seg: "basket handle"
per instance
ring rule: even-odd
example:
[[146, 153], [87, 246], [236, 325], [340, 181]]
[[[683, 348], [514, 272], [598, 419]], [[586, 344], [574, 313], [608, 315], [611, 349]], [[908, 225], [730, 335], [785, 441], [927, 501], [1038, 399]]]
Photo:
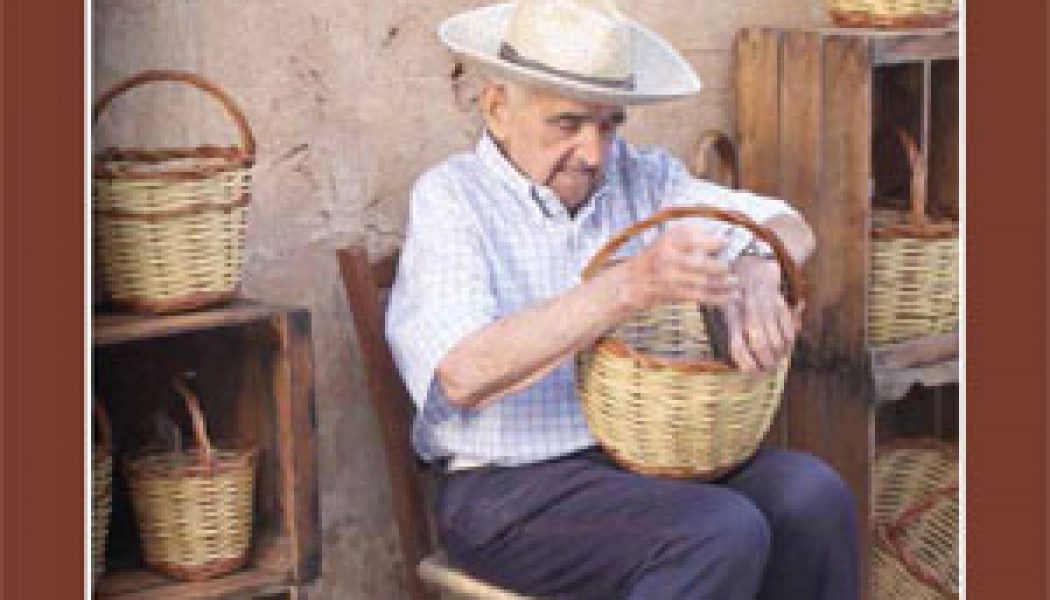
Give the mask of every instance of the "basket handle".
[[584, 281], [591, 279], [616, 251], [637, 234], [673, 219], [690, 218], [710, 218], [744, 227], [771, 246], [787, 280], [787, 287], [785, 297], [789, 305], [794, 308], [798, 305], [803, 282], [801, 272], [798, 266], [792, 259], [783, 243], [772, 230], [756, 223], [742, 213], [710, 207], [694, 206], [682, 206], [666, 208], [643, 220], [637, 222], [614, 235], [592, 258], [583, 270], [581, 277]]
[[738, 154], [735, 144], [726, 134], [719, 130], [711, 129], [703, 132], [698, 140], [695, 151], [693, 163], [693, 171], [699, 176], [710, 178], [710, 166], [707, 159], [713, 150], [722, 164], [728, 167], [730, 174], [730, 188], [739, 189], [740, 181]]
[[101, 114], [116, 97], [136, 87], [150, 83], [167, 82], [186, 83], [203, 91], [217, 100], [236, 124], [239, 132], [241, 149], [248, 156], [255, 156], [255, 139], [244, 114], [234, 100], [216, 85], [196, 74], [187, 72], [163, 70], [149, 70], [132, 76], [118, 83], [105, 92], [94, 104], [92, 112], [92, 124], [96, 123]]
[[177, 376], [173, 380], [173, 386], [183, 397], [192, 420], [194, 436], [197, 446], [201, 454], [201, 463], [205, 468], [214, 465], [214, 450], [207, 433], [206, 424], [196, 395], [192, 392], [181, 378]]
[[112, 452], [113, 442], [111, 425], [103, 406], [96, 401], [93, 405], [93, 412], [98, 433], [98, 438], [100, 442], [100, 446], [108, 453]]
[[911, 172], [910, 185], [910, 216], [912, 225], [921, 228], [927, 224], [928, 218], [926, 214], [927, 194], [927, 167], [914, 139], [905, 129], [898, 129], [898, 135], [906, 151]]

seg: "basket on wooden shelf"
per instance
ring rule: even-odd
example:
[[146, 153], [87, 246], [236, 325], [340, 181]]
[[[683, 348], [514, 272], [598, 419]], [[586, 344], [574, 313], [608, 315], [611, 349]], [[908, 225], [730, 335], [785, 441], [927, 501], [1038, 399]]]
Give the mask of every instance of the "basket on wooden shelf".
[[108, 148], [95, 155], [93, 170], [93, 234], [104, 295], [115, 304], [137, 312], [162, 313], [194, 309], [229, 300], [235, 295], [241, 280], [247, 208], [250, 201], [250, 168], [254, 162], [255, 142], [246, 118], [231, 98], [214, 84], [195, 74], [169, 71], [148, 71], [124, 80], [100, 96], [93, 109], [93, 123], [117, 96], [141, 85], [162, 82], [186, 83], [215, 97], [235, 123], [240, 135], [240, 145], [223, 147], [209, 145], [192, 148]]
[[94, 413], [98, 434], [97, 442], [92, 445], [91, 468], [92, 479], [91, 494], [91, 537], [92, 583], [94, 583], [104, 570], [105, 562], [105, 549], [112, 504], [112, 434], [108, 419], [102, 406], [96, 402], [94, 406]]
[[[778, 407], [790, 357], [784, 358], [776, 368], [751, 375], [740, 372], [724, 358], [727, 346], [724, 325], [714, 312], [691, 303], [674, 303], [643, 311], [615, 328], [577, 356], [577, 387], [590, 430], [606, 451], [624, 467], [643, 474], [708, 479], [719, 477], [751, 456], [763, 439]], [[802, 275], [775, 234], [740, 214], [707, 207], [676, 207], [663, 210], [618, 233], [593, 257], [581, 275], [585, 281], [595, 276], [624, 244], [639, 233], [674, 219], [691, 218], [716, 219], [745, 227], [772, 246], [787, 278], [786, 296], [789, 304], [797, 307]]]
[[901, 130], [900, 137], [906, 150], [911, 168], [910, 212], [887, 209], [872, 209], [872, 236], [867, 303], [868, 343], [874, 346], [897, 342], [932, 334], [952, 332], [958, 325], [958, 224], [953, 221], [933, 221], [926, 215], [926, 167], [913, 139]]
[[878, 28], [923, 28], [942, 27], [951, 23], [958, 14], [958, 0], [826, 0], [826, 6], [835, 25], [845, 27]]
[[957, 451], [954, 446], [934, 440], [900, 442], [880, 452], [873, 465], [872, 494], [872, 548], [871, 552], [873, 596], [875, 600], [942, 600], [958, 598], [958, 528], [959, 524]]
[[212, 446], [197, 398], [180, 379], [173, 383], [184, 399], [192, 420], [196, 449], [146, 454], [129, 462], [127, 468], [132, 500], [147, 565], [171, 577], [187, 580], [203, 580], [235, 570], [246, 562], [252, 535], [255, 453], [253, 449], [221, 450]]

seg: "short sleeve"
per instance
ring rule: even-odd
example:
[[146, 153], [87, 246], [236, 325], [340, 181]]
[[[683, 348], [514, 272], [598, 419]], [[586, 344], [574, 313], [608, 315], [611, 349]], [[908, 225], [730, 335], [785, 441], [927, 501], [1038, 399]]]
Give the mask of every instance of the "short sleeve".
[[[711, 206], [744, 214], [757, 223], [761, 224], [773, 217], [786, 214], [801, 218], [798, 212], [782, 200], [745, 191], [731, 189], [694, 177], [678, 159], [663, 150], [649, 154], [650, 167], [661, 174], [662, 188], [658, 194], [658, 209], [673, 206]], [[735, 257], [755, 238], [750, 232], [740, 226], [719, 226], [730, 239], [725, 252], [726, 257]]]
[[441, 391], [431, 385], [439, 363], [459, 341], [493, 321], [496, 313], [496, 304], [482, 238], [476, 219], [457, 195], [454, 186], [438, 172], [431, 171], [423, 175], [413, 189], [406, 235], [386, 317], [386, 332], [397, 366], [416, 405], [422, 410], [429, 395]]

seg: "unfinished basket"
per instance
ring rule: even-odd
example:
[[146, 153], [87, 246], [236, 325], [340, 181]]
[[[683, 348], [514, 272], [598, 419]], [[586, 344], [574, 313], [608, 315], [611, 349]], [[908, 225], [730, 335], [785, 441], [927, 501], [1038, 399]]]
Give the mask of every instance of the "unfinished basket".
[[254, 160], [255, 142], [245, 116], [229, 96], [213, 84], [194, 74], [168, 71], [147, 71], [121, 82], [101, 96], [93, 108], [94, 123], [116, 97], [136, 87], [149, 83], [173, 82], [191, 85], [217, 99], [238, 127], [240, 146], [151, 149], [106, 149], [95, 156], [93, 171], [93, 200], [94, 240], [104, 295], [116, 305], [138, 312], [163, 313], [193, 309], [226, 301], [235, 295], [241, 279], [251, 167]]
[[97, 402], [94, 406], [94, 413], [99, 434], [97, 441], [92, 447], [91, 530], [92, 585], [104, 570], [105, 556], [105, 548], [112, 503], [112, 435], [108, 420], [102, 407]]
[[197, 448], [191, 451], [157, 453], [137, 458], [128, 464], [128, 476], [134, 509], [147, 565], [171, 577], [187, 580], [202, 580], [221, 575], [241, 567], [247, 560], [252, 530], [255, 454], [253, 450], [220, 450], [212, 447], [197, 398], [180, 380], [174, 384], [184, 398], [192, 418]]
[[942, 600], [958, 598], [958, 528], [959, 524], [957, 451], [953, 447], [937, 440], [904, 442], [879, 453], [873, 467], [872, 520], [872, 574], [873, 596], [875, 600]]
[[897, 342], [932, 334], [952, 332], [958, 325], [958, 224], [953, 221], [932, 222], [926, 214], [926, 167], [912, 138], [902, 130], [900, 135], [911, 165], [911, 185], [910, 212], [887, 209], [872, 209], [872, 236], [867, 303], [868, 343], [874, 346]]
[[946, 26], [954, 20], [958, 13], [958, 0], [825, 0], [830, 14], [835, 24], [844, 27], [881, 28], [925, 28]]
[[[691, 303], [676, 303], [641, 312], [606, 335], [577, 356], [577, 386], [589, 428], [602, 447], [625, 468], [644, 474], [705, 479], [717, 478], [750, 457], [763, 439], [778, 407], [790, 356], [771, 371], [745, 375], [723, 359], [725, 335], [713, 313]], [[778, 238], [769, 230], [736, 213], [707, 207], [678, 207], [666, 209], [618, 233], [593, 257], [582, 274], [584, 281], [595, 276], [621, 246], [637, 234], [673, 219], [690, 218], [718, 219], [747, 228], [772, 246], [788, 279], [786, 296], [790, 305], [797, 306], [802, 276]]]

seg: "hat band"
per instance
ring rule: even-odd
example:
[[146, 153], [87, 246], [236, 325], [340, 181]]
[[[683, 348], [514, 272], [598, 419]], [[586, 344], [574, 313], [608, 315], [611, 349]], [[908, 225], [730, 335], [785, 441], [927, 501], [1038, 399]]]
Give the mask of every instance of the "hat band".
[[635, 78], [633, 74], [623, 78], [608, 78], [584, 75], [553, 67], [544, 63], [525, 58], [515, 49], [506, 42], [502, 42], [498, 52], [498, 58], [525, 67], [582, 83], [613, 89], [631, 91], [635, 89]]

